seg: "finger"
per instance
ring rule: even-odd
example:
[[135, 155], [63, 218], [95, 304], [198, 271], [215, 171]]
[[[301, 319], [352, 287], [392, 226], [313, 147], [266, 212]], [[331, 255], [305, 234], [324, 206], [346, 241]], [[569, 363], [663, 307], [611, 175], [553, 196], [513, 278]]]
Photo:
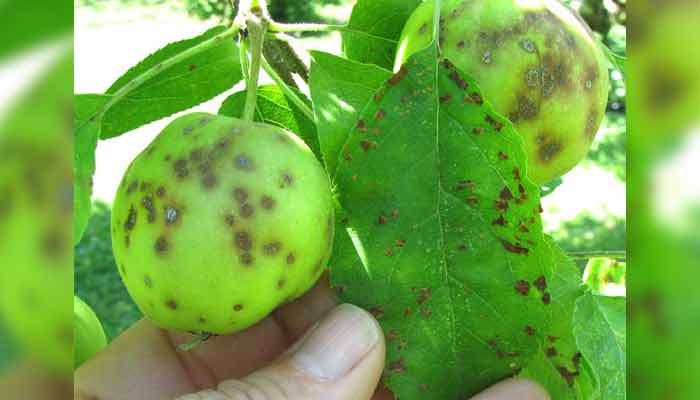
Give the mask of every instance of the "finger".
[[180, 393], [212, 387], [222, 380], [244, 376], [276, 359], [306, 329], [322, 316], [334, 303], [333, 295], [325, 278], [301, 298], [285, 306], [249, 329], [233, 335], [214, 337], [190, 353], [178, 351], [177, 346], [192, 339], [191, 335], [162, 331], [145, 320], [139, 322], [111, 343], [109, 347], [85, 364], [75, 373], [75, 391], [87, 398], [89, 394], [96, 397], [116, 398], [160, 399], [174, 396]]
[[485, 391], [473, 397], [472, 400], [549, 400], [549, 396], [543, 388], [537, 384], [531, 381], [523, 379], [510, 379], [499, 383], [491, 387]]
[[355, 306], [345, 304], [335, 308], [317, 325], [313, 327], [286, 353], [277, 362], [270, 366], [257, 371], [241, 379], [222, 382], [214, 392], [210, 390], [183, 396], [180, 400], [193, 399], [208, 400], [253, 398], [263, 400], [285, 399], [294, 400], [368, 400], [372, 398], [383, 370], [385, 354], [384, 338], [380, 327], [371, 315]]

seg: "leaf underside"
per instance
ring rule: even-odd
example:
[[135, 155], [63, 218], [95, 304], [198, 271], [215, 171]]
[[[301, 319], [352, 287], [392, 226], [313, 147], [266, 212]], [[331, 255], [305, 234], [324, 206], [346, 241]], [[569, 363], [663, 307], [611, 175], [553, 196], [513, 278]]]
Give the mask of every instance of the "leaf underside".
[[[319, 120], [319, 131], [349, 132], [338, 153], [335, 178], [342, 210], [331, 268], [331, 280], [342, 300], [365, 307], [379, 319], [387, 338], [386, 384], [402, 399], [463, 399], [506, 377], [522, 373], [533, 374], [547, 386], [554, 399], [567, 399], [590, 390], [589, 376], [581, 370], [570, 327], [573, 302], [580, 293], [580, 281], [572, 264], [544, 237], [540, 218], [539, 189], [526, 179], [526, 161], [519, 136], [507, 120], [493, 112], [472, 79], [465, 76], [447, 61], [438, 62], [437, 49], [434, 45], [411, 58], [400, 72], [388, 79], [349, 126], [341, 123], [354, 115], [351, 109], [338, 118]], [[328, 159], [333, 151], [321, 137], [322, 151]], [[334, 93], [334, 78], [326, 77], [325, 88]], [[317, 115], [328, 111], [314, 99]], [[315, 63], [324, 63], [323, 58], [314, 54]]]

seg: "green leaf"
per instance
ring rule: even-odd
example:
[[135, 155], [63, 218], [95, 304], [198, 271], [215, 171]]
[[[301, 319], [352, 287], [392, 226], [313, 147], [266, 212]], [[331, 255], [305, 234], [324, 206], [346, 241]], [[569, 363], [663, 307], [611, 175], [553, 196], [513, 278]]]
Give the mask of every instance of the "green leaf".
[[74, 245], [79, 242], [88, 223], [91, 212], [92, 179], [95, 169], [95, 152], [100, 131], [101, 122], [99, 114], [101, 108], [110, 100], [110, 96], [91, 94], [75, 95], [74, 108], [74, 178], [73, 182], [74, 194]]
[[390, 70], [393, 68], [397, 44], [404, 26], [410, 15], [421, 2], [421, 0], [358, 0], [353, 9], [347, 28], [342, 33], [342, 42], [345, 56], [352, 60], [368, 64], [374, 64]]
[[573, 332], [572, 321], [576, 301], [583, 293], [584, 288], [581, 281], [579, 272], [574, 262], [566, 256], [565, 252], [559, 248], [551, 238], [547, 237], [546, 242], [551, 249], [553, 256], [552, 261], [554, 268], [549, 284], [553, 300], [551, 307], [552, 316], [547, 331], [547, 335], [538, 354], [523, 370], [519, 377], [532, 379], [541, 383], [545, 386], [553, 399], [581, 399], [590, 400], [595, 392], [596, 381], [579, 352]]
[[[115, 103], [108, 106], [103, 119], [101, 137], [105, 139], [114, 137], [149, 123], [187, 109], [206, 101], [231, 88], [242, 79], [238, 46], [232, 40], [221, 35], [226, 32], [226, 27], [214, 27], [198, 37], [169, 44], [146, 58], [121, 77], [107, 90], [107, 94], [115, 96]], [[190, 56], [172, 65], [168, 65], [170, 60], [188, 53], [192, 52]], [[196, 46], [202, 46], [200, 51], [196, 51]], [[213, 39], [214, 43], [205, 44]]]
[[[321, 160], [317, 129], [315, 123], [304, 115], [299, 109], [282, 91], [277, 85], [266, 85], [258, 88], [256, 111], [254, 117], [256, 121], [278, 126], [296, 134], [310, 147], [319, 160]], [[226, 99], [219, 110], [219, 114], [237, 118], [242, 117], [246, 96], [245, 90], [235, 93]], [[290, 89], [311, 108], [311, 101], [297, 89]]]
[[352, 126], [364, 106], [392, 74], [388, 71], [375, 66], [362, 64], [315, 50], [312, 54], [312, 61], [310, 75], [310, 86], [319, 133], [321, 151], [329, 173], [333, 176], [341, 149], [349, 134]]
[[[522, 174], [527, 163], [519, 135], [506, 119], [496, 114], [484, 100], [474, 80], [460, 73], [448, 62], [439, 62], [435, 44], [411, 58], [400, 72], [390, 78], [347, 129], [352, 129], [341, 151], [335, 179], [342, 208], [331, 266], [331, 281], [343, 300], [369, 309], [379, 319], [387, 338], [387, 359], [384, 381], [400, 399], [464, 399], [538, 361], [549, 344], [549, 337], [570, 325], [572, 302], [582, 285], [572, 264], [544, 237], [540, 218], [539, 189]], [[573, 337], [542, 368], [545, 374], [553, 372], [558, 386], [548, 386], [553, 399], [574, 398], [588, 386], [587, 375], [565, 376], [555, 366], [566, 367], [567, 374], [575, 375]], [[535, 371], [530, 371], [534, 379], [551, 383]], [[339, 105], [347, 102], [342, 93], [337, 93]], [[345, 73], [336, 72], [337, 79], [344, 79]]]
[[2, 32], [3, 44], [0, 48], [0, 59], [11, 56], [25, 49], [46, 44], [50, 41], [62, 36], [68, 37], [73, 28], [73, 8], [68, 6], [65, 2], [58, 0], [52, 0], [39, 2], [20, 0], [5, 0], [0, 3], [0, 14], [3, 18], [3, 25]]
[[574, 316], [574, 336], [584, 358], [588, 361], [597, 373], [599, 388], [599, 398], [607, 400], [626, 399], [626, 299], [622, 297], [610, 297], [598, 296], [588, 292], [577, 300]]

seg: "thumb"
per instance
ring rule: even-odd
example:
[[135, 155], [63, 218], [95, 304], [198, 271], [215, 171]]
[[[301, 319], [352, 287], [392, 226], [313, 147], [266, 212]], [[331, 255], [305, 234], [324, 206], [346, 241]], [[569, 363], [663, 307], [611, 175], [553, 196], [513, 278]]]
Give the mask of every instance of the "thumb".
[[367, 400], [371, 399], [382, 373], [385, 354], [385, 348], [383, 334], [378, 324], [369, 313], [353, 305], [345, 304], [335, 308], [321, 321], [313, 327], [286, 353], [275, 363], [239, 380], [231, 380], [220, 383], [216, 390], [208, 390], [180, 397], [179, 400], [233, 400], [244, 399], [267, 400]]

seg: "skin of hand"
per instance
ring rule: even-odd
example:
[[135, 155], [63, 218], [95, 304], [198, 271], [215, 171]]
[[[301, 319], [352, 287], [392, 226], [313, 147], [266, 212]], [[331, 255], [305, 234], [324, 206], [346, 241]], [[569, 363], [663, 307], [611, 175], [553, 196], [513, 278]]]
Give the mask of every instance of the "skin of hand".
[[[249, 329], [232, 335], [214, 337], [196, 349], [186, 352], [177, 350], [177, 345], [191, 341], [191, 335], [164, 331], [145, 320], [139, 322], [115, 340], [103, 351], [75, 372], [74, 400], [160, 400], [164, 399], [195, 400], [393, 400], [393, 395], [379, 384], [384, 367], [385, 347], [382, 330], [372, 316], [364, 310], [349, 304], [338, 305], [325, 277], [309, 292], [301, 298], [282, 307]], [[499, 383], [473, 398], [477, 400], [545, 400], [549, 398], [543, 389], [529, 381], [512, 379]]]

